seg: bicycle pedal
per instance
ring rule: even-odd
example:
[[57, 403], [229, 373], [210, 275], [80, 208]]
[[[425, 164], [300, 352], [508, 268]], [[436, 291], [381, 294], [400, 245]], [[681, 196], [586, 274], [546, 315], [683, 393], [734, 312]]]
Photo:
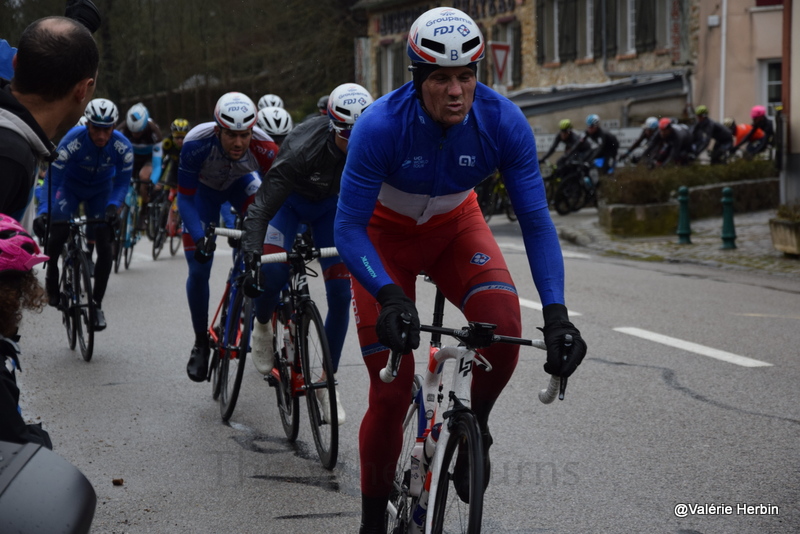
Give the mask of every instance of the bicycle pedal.
[[278, 379], [271, 373], [270, 373], [262, 377], [267, 382], [270, 387], [277, 387], [279, 383]]

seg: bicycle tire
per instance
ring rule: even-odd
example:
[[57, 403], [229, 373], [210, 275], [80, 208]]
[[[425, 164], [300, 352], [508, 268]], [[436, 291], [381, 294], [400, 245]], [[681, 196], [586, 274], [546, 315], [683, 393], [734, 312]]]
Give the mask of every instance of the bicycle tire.
[[507, 192], [504, 192], [504, 210], [507, 217], [511, 222], [516, 222], [518, 218], [516, 214], [510, 199], [507, 194]]
[[579, 181], [579, 176], [574, 174], [563, 179], [559, 185], [554, 197], [554, 206], [557, 212], [561, 215], [566, 215], [581, 208], [585, 202], [585, 190]]
[[497, 190], [497, 186], [494, 185], [488, 199], [486, 203], [485, 209], [483, 212], [484, 220], [488, 223], [492, 217], [494, 213], [497, 206], [498, 196]]
[[153, 241], [153, 260], [156, 261], [165, 244], [167, 236], [167, 231], [166, 227], [169, 214], [169, 209], [164, 209], [163, 205], [159, 203], [157, 210], [158, 212], [158, 218], [157, 229]]
[[[338, 421], [335, 380], [329, 346], [322, 318], [317, 307], [313, 301], [305, 301], [303, 305], [300, 324], [299, 345], [310, 425], [316, 448], [322, 464], [326, 469], [331, 470], [335, 467], [338, 457]], [[328, 421], [322, 411], [318, 396], [319, 390], [327, 399], [330, 412]]]
[[230, 419], [236, 406], [240, 390], [247, 354], [249, 347], [253, 315], [253, 308], [252, 299], [246, 298], [242, 290], [238, 290], [235, 296], [229, 314], [230, 320], [226, 323], [232, 331], [223, 334], [222, 339], [227, 339], [229, 348], [219, 354], [221, 364], [219, 404], [222, 419], [225, 423]]
[[180, 248], [182, 240], [182, 234], [181, 230], [182, 226], [182, 223], [178, 209], [173, 210], [170, 207], [170, 212], [174, 220], [174, 235], [170, 234], [170, 252], [173, 257], [176, 254]]
[[148, 206], [146, 224], [146, 233], [148, 238], [152, 241], [155, 239], [160, 212], [160, 203], [155, 203], [151, 202]]
[[211, 355], [209, 367], [210, 376], [209, 380], [212, 386], [212, 399], [216, 401], [218, 400], [220, 392], [220, 384], [218, 368], [219, 366], [219, 351], [215, 348], [211, 348]]
[[411, 456], [419, 430], [420, 398], [418, 393], [421, 388], [423, 377], [417, 374], [414, 378], [410, 405], [403, 423], [403, 439], [400, 454], [396, 468], [385, 516], [386, 524], [386, 533], [391, 534], [405, 534], [412, 522], [413, 513], [418, 499], [410, 494]]
[[83, 251], [78, 250], [74, 258], [73, 268], [75, 272], [75, 292], [76, 300], [74, 308], [74, 318], [78, 341], [83, 359], [88, 362], [92, 359], [94, 344], [94, 333], [95, 307], [93, 299], [93, 291], [88, 260]]
[[[274, 335], [273, 340], [275, 359], [274, 367], [268, 381], [275, 388], [277, 405], [282, 425], [287, 439], [291, 442], [296, 441], [299, 431], [299, 396], [295, 395], [293, 390], [292, 369], [295, 364], [294, 357], [290, 360], [291, 353], [287, 348], [284, 336], [284, 319], [292, 314], [285, 313], [281, 307], [289, 304], [283, 304], [276, 308], [272, 317], [272, 323]], [[285, 302], [282, 295], [281, 302]]]
[[72, 260], [68, 258], [66, 251], [62, 253], [62, 269], [60, 278], [59, 291], [60, 305], [62, 313], [62, 322], [65, 326], [70, 350], [74, 350], [77, 342], [77, 333], [73, 310], [71, 305], [74, 285], [74, 272], [72, 268]]
[[[481, 529], [484, 489], [484, 481], [483, 446], [477, 421], [471, 412], [455, 413], [449, 423], [450, 434], [446, 442], [441, 468], [438, 474], [438, 482], [433, 510], [427, 511], [433, 514], [432, 529], [433, 534], [450, 533], [479, 534]], [[459, 448], [462, 442], [467, 449], [469, 476], [469, 503], [464, 503], [458, 496], [454, 488], [450, 483]]]
[[114, 272], [118, 274], [121, 263], [127, 237], [127, 233], [129, 214], [130, 208], [126, 205], [124, 205], [120, 214], [120, 226], [117, 235], [117, 239], [115, 243], [114, 256]]
[[212, 384], [212, 398], [217, 402], [221, 391], [223, 358], [221, 347], [223, 342], [222, 333], [224, 326], [227, 321], [227, 317], [230, 305], [230, 291], [227, 286], [223, 296], [223, 301], [218, 322], [210, 327], [214, 330], [216, 341], [209, 333], [209, 341], [211, 352], [210, 373], [211, 375], [210, 380]]

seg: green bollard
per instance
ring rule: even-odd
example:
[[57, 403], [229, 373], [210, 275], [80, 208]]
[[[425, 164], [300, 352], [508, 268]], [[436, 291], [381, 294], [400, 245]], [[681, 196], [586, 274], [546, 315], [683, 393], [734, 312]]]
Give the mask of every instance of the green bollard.
[[679, 237], [678, 244], [691, 244], [690, 234], [691, 236], [690, 220], [688, 204], [689, 198], [687, 186], [681, 186], [678, 191], [679, 215], [678, 227], [676, 232]]
[[737, 248], [735, 243], [736, 235], [734, 224], [733, 195], [733, 190], [729, 187], [725, 187], [722, 192], [723, 216], [721, 238], [723, 243], [720, 249], [735, 249]]

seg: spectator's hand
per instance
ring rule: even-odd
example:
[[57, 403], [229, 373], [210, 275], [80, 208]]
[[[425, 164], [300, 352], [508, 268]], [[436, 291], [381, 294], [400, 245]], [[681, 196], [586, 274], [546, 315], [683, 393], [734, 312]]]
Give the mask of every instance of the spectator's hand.
[[117, 207], [113, 205], [108, 205], [105, 210], [105, 219], [109, 226], [115, 229], [119, 228], [120, 220]]
[[95, 33], [99, 29], [102, 19], [99, 10], [91, 0], [67, 0], [66, 4], [65, 17], [70, 18], [84, 25], [91, 33]]
[[194, 259], [202, 264], [209, 262], [213, 257], [213, 253], [216, 248], [216, 244], [214, 240], [209, 237], [204, 237], [197, 241], [194, 253]]
[[380, 289], [377, 295], [378, 303], [382, 306], [377, 322], [376, 329], [379, 341], [394, 352], [404, 354], [419, 347], [420, 341], [420, 323], [414, 302], [405, 295], [401, 287], [394, 284], [388, 284]]
[[[569, 377], [577, 368], [585, 356], [587, 347], [578, 330], [569, 320], [566, 307], [561, 304], [550, 304], [543, 308], [545, 327], [539, 328], [544, 334], [544, 338], [547, 349], [547, 361], [544, 365], [544, 370], [549, 374], [564, 378]], [[571, 345], [565, 344], [564, 339], [568, 333], [573, 337]]]
[[49, 218], [47, 214], [42, 214], [35, 218], [32, 225], [33, 231], [35, 235], [41, 239], [45, 239], [46, 230], [48, 223]]
[[264, 293], [264, 287], [263, 274], [261, 270], [261, 262], [259, 253], [249, 252], [245, 253], [244, 261], [247, 272], [243, 282], [243, 286], [245, 295], [251, 298], [258, 298]]

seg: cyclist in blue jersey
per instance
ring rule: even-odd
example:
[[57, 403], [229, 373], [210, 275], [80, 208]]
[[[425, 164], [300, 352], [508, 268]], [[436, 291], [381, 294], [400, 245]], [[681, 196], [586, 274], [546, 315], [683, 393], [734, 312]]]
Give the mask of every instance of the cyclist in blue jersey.
[[[286, 137], [275, 163], [267, 174], [244, 223], [245, 235], [243, 243], [251, 270], [250, 280], [256, 281], [260, 272], [264, 273], [264, 300], [258, 308], [252, 339], [252, 358], [257, 370], [266, 375], [273, 367], [273, 335], [270, 317], [279, 300], [281, 290], [289, 279], [289, 263], [261, 265], [257, 261], [263, 248], [264, 253], [286, 252], [291, 249], [300, 224], [308, 224], [312, 231], [315, 245], [321, 248], [334, 246], [333, 228], [341, 176], [345, 161], [349, 135], [353, 125], [373, 99], [367, 90], [353, 82], [338, 86], [330, 95], [328, 114], [304, 121]], [[339, 256], [320, 259], [326, 290], [328, 307], [325, 328], [331, 351], [334, 373], [337, 369], [349, 321], [350, 275]], [[330, 419], [327, 393], [320, 389], [318, 395], [326, 420]], [[343, 424], [346, 416], [337, 390], [338, 423]], [[281, 108], [265, 108], [262, 112]]]
[[181, 151], [178, 175], [178, 205], [184, 225], [183, 245], [189, 269], [186, 287], [195, 339], [187, 367], [187, 373], [191, 380], [198, 382], [206, 381], [210, 351], [208, 334], [209, 280], [215, 246], [214, 237], [205, 237], [205, 228], [209, 223], [218, 221], [221, 205], [228, 200], [242, 216], [252, 202], [261, 183], [261, 177], [270, 167], [278, 152], [278, 146], [265, 132], [256, 126], [257, 108], [250, 98], [239, 92], [230, 92], [220, 97], [215, 106], [214, 121], [201, 124], [193, 128], [186, 137]]
[[[522, 231], [531, 270], [543, 307], [548, 373], [564, 377], [573, 373], [585, 354], [586, 344], [569, 318], [564, 298], [564, 268], [558, 237], [550, 217], [531, 128], [518, 106], [476, 80], [477, 63], [484, 57], [485, 40], [471, 17], [454, 8], [440, 7], [426, 12], [415, 21], [408, 35], [408, 53], [412, 62], [413, 80], [375, 101], [356, 123], [351, 136], [341, 184], [335, 230], [336, 245], [353, 278], [353, 298], [360, 345], [370, 378], [369, 404], [359, 432], [362, 503], [361, 533], [385, 532], [384, 515], [402, 442], [402, 423], [408, 404], [397, 400], [407, 398], [414, 378], [413, 353], [420, 341], [418, 313], [414, 303], [416, 277], [423, 269], [468, 320], [498, 324], [497, 334], [519, 337], [521, 330], [519, 296], [499, 248], [479, 209], [473, 187], [497, 169], [502, 173]], [[492, 442], [487, 424], [489, 413], [517, 364], [518, 347], [499, 343], [480, 352], [492, 363], [493, 371], [473, 370], [472, 406], [481, 427], [487, 474], [489, 470], [488, 449]], [[405, 353], [395, 381], [385, 385], [378, 373], [385, 366], [389, 349]], [[463, 457], [459, 453], [454, 478], [455, 489], [465, 500], [466, 476]], [[574, 336], [572, 347], [564, 347], [564, 335]], [[404, 337], [406, 321], [412, 324]]]
[[[71, 129], [61, 141], [57, 149], [58, 158], [52, 165], [43, 187], [45, 201], [38, 206], [37, 217], [34, 226], [40, 235], [49, 218], [53, 221], [66, 220], [75, 214], [80, 203], [85, 202], [85, 214], [89, 219], [106, 218], [109, 224], [95, 225], [94, 237], [97, 254], [94, 276], [93, 297], [96, 305], [95, 330], [100, 331], [107, 328], [102, 303], [112, 266], [112, 227], [118, 223], [118, 211], [124, 200], [130, 181], [133, 162], [133, 152], [129, 141], [113, 127], [119, 115], [116, 105], [108, 99], [98, 98], [90, 102], [85, 112], [88, 121], [87, 126], [77, 126]], [[57, 259], [68, 237], [69, 228], [64, 225], [53, 225], [50, 232], [46, 255]], [[58, 261], [50, 260], [47, 266], [45, 283], [50, 306], [58, 305]]]

